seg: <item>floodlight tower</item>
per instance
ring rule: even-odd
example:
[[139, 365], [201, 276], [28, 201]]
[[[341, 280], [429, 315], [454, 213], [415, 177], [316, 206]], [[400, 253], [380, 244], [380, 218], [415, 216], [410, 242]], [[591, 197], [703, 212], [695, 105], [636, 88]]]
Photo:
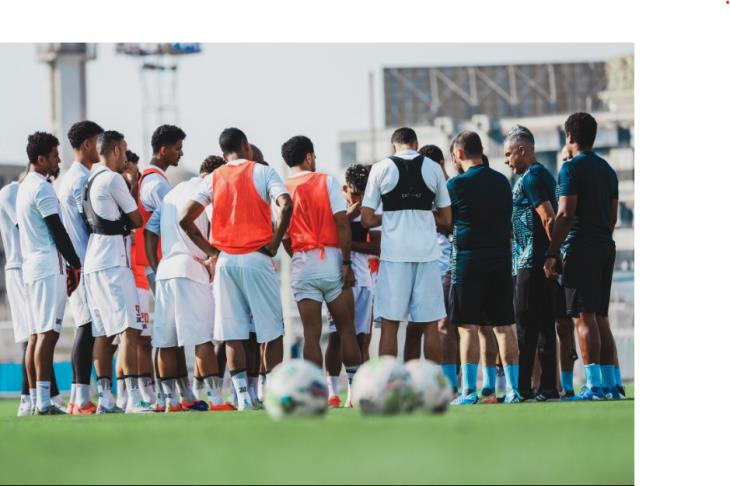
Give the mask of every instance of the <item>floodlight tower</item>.
[[86, 62], [96, 58], [96, 45], [84, 43], [43, 43], [37, 45], [37, 59], [49, 65], [51, 78], [51, 112], [52, 130], [61, 143], [61, 150], [62, 170], [68, 168], [73, 160], [73, 151], [65, 135], [72, 124], [86, 118]]
[[118, 43], [115, 48], [118, 53], [140, 58], [140, 78], [142, 90], [142, 123], [143, 151], [142, 156], [145, 161], [149, 160], [151, 156], [149, 143], [151, 132], [154, 128], [162, 124], [177, 124], [179, 115], [178, 94], [178, 61], [181, 55], [201, 53], [201, 45], [197, 43]]

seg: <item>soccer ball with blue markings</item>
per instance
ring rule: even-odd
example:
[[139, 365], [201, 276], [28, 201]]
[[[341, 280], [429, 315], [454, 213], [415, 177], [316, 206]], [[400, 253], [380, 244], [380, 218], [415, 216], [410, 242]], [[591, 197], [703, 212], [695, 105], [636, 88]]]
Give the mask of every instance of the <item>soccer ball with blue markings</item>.
[[393, 356], [379, 356], [371, 359], [360, 367], [353, 380], [353, 405], [359, 408], [364, 415], [390, 415], [410, 411], [413, 407], [413, 394], [411, 389], [410, 376], [404, 365]]
[[413, 394], [413, 406], [414, 410], [432, 413], [443, 413], [448, 409], [452, 396], [452, 391], [442, 371], [441, 367], [432, 361], [426, 360], [410, 360], [405, 366], [410, 375]]
[[298, 359], [293, 359], [284, 362], [275, 367], [268, 376], [264, 402], [265, 409], [274, 420], [278, 420], [289, 417], [320, 416], [324, 415], [328, 408], [327, 403], [328, 391], [323, 371], [309, 361]]

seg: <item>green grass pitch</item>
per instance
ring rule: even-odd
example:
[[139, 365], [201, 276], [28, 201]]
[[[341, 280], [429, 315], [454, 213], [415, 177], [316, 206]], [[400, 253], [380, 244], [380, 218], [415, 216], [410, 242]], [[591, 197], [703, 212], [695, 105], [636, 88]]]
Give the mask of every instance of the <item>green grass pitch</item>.
[[356, 409], [330, 410], [324, 418], [273, 422], [264, 411], [101, 416], [15, 417], [17, 401], [0, 399], [0, 483], [85, 483], [89, 484], [124, 483], [189, 484], [193, 483], [408, 484], [572, 484], [631, 484], [634, 480], [634, 402], [544, 403], [451, 407], [444, 416], [406, 415], [393, 417], [363, 418]]

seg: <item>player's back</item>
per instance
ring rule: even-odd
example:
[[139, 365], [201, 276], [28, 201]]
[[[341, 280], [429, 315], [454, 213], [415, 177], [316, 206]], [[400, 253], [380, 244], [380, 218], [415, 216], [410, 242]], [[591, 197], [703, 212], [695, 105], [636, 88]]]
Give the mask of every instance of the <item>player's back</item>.
[[16, 201], [18, 191], [19, 183], [14, 181], [0, 189], [0, 233], [6, 260], [5, 269], [18, 268], [22, 265], [22, 259], [20, 245], [20, 239], [15, 211]]

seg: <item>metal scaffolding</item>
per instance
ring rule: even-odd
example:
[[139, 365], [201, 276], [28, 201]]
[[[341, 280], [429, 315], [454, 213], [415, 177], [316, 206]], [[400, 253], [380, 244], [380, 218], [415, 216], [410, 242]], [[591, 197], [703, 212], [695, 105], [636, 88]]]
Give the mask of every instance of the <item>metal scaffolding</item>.
[[436, 117], [449, 117], [457, 121], [469, 120], [474, 114], [485, 114], [493, 118], [539, 116], [602, 108], [602, 102], [596, 94], [606, 89], [607, 84], [605, 62], [588, 63], [534, 64], [487, 66], [384, 68], [385, 118], [387, 126], [431, 124]]

